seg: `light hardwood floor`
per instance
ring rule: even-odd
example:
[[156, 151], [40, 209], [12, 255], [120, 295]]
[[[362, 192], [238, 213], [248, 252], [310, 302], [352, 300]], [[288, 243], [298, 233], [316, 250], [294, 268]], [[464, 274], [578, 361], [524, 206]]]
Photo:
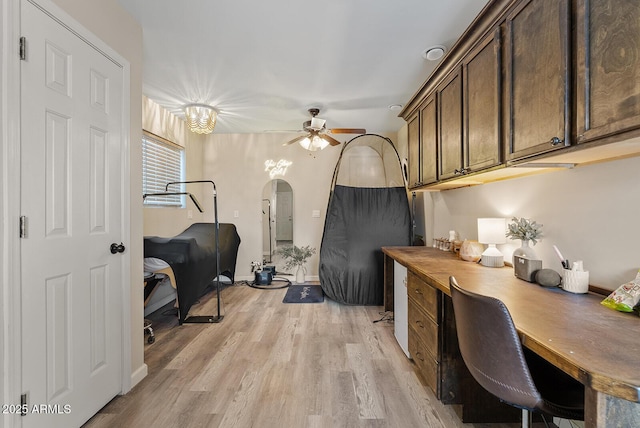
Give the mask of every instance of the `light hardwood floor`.
[[[279, 427], [481, 427], [485, 425], [462, 424], [451, 406], [444, 406], [420, 383], [409, 361], [395, 341], [392, 321], [373, 322], [382, 318], [381, 307], [340, 305], [328, 299], [318, 304], [282, 304], [286, 289], [262, 290], [237, 284], [224, 289], [221, 293], [223, 320], [220, 324], [186, 324], [178, 327], [175, 316], [163, 315], [167, 306], [152, 315], [157, 342], [150, 345], [145, 342], [145, 360], [149, 370], [149, 375], [127, 394], [114, 399], [87, 423], [84, 427], [224, 427]], [[216, 314], [215, 293], [210, 293], [191, 309], [191, 314]], [[496, 424], [491, 427], [515, 426]]]

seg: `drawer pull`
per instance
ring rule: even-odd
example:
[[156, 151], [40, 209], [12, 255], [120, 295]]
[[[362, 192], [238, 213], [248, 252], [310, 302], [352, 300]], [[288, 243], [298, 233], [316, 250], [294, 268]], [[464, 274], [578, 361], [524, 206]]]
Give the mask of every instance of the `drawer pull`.
[[421, 295], [423, 294], [421, 290], [419, 289], [415, 289], [415, 294]]
[[423, 321], [417, 320], [415, 322], [420, 328], [424, 329], [424, 324], [421, 322]]
[[416, 358], [420, 359], [419, 360], [424, 362], [425, 360], [420, 352], [416, 352]]

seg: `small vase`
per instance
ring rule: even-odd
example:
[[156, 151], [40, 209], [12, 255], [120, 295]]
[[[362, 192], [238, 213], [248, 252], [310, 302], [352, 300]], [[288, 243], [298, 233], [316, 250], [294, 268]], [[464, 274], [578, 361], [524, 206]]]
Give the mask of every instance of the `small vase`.
[[515, 257], [517, 256], [532, 260], [537, 260], [537, 255], [534, 249], [530, 245], [530, 240], [521, 240], [521, 247], [517, 248], [513, 253], [513, 257], [514, 265], [515, 267]]
[[306, 268], [305, 270], [304, 266], [298, 266], [296, 273], [296, 282], [297, 284], [301, 284], [305, 283], [305, 278]]

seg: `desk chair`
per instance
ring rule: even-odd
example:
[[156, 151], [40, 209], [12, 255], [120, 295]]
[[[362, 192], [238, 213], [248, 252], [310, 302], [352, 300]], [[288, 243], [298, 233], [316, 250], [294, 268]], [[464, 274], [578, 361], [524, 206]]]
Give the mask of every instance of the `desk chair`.
[[449, 279], [459, 345], [463, 360], [474, 378], [482, 387], [502, 401], [523, 410], [522, 427], [528, 427], [531, 423], [531, 413], [536, 412], [541, 414], [546, 426], [548, 425], [545, 415], [555, 416], [563, 419], [584, 420], [584, 386], [557, 368], [522, 346], [517, 332], [509, 312], [503, 302], [495, 298], [477, 294], [461, 289], [452, 275]]

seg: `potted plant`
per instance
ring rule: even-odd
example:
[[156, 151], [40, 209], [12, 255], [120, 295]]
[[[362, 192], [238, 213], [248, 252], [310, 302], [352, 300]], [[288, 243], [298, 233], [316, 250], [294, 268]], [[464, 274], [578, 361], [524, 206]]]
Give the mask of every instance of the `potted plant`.
[[296, 283], [304, 283], [305, 281], [306, 267], [304, 266], [308, 258], [315, 254], [316, 250], [310, 246], [298, 247], [294, 245], [280, 248], [276, 252], [283, 258], [285, 262], [284, 268], [289, 271], [296, 270]]
[[536, 245], [538, 239], [542, 238], [542, 233], [541, 229], [543, 225], [529, 219], [513, 217], [511, 222], [508, 226], [508, 230], [505, 236], [513, 240], [517, 239], [521, 240], [521, 247], [514, 251], [513, 256], [518, 256], [530, 259], [536, 259], [536, 254], [534, 250], [530, 245], [530, 241], [534, 245]]

